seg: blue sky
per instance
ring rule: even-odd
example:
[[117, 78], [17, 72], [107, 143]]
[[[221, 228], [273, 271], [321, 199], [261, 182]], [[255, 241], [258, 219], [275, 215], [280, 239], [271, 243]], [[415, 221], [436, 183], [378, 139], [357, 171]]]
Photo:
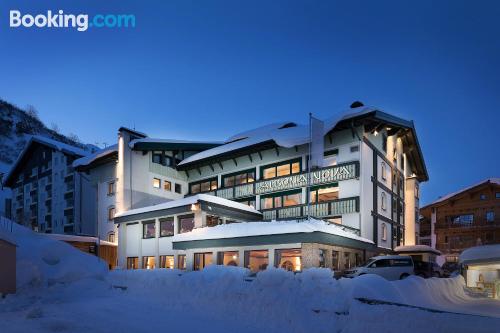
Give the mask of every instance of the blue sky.
[[[492, 1], [365, 1], [338, 2], [332, 1], [124, 1], [6, 1], [0, 2], [0, 97], [22, 107], [28, 104], [35, 105], [46, 124], [57, 123], [63, 133], [75, 133], [85, 142], [114, 143], [118, 126], [130, 126], [158, 137], [209, 140], [221, 140], [237, 132], [271, 122], [283, 120], [306, 122], [308, 111], [323, 119], [345, 109], [355, 99], [415, 122], [431, 179], [423, 187], [423, 203], [488, 177], [500, 177], [500, 24], [500, 5]], [[62, 9], [67, 13], [135, 14], [136, 29], [90, 29], [86, 33], [63, 29], [12, 29], [7, 26], [10, 9], [33, 14]]]

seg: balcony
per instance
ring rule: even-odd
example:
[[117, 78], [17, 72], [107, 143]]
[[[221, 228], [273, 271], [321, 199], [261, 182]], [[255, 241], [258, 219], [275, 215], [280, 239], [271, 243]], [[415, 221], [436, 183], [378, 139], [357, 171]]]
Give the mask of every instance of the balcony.
[[[311, 210], [310, 215], [319, 218], [323, 218], [359, 212], [359, 197], [339, 199], [328, 202], [319, 203], [315, 204], [311, 204]], [[302, 218], [308, 215], [308, 204], [302, 204], [300, 205], [272, 209], [262, 210], [263, 220], [276, 220], [292, 218]]]
[[232, 187], [219, 189], [215, 191], [215, 195], [222, 198], [232, 200], [230, 199], [241, 198], [255, 195], [255, 187], [254, 183], [250, 183], [248, 184], [239, 185]]
[[476, 220], [472, 223], [463, 224], [457, 223], [450, 221], [438, 221], [435, 225], [435, 229], [446, 229], [448, 230], [453, 229], [457, 230], [476, 229], [476, 228], [481, 229], [485, 228], [494, 227], [498, 228], [500, 225], [500, 219], [497, 218], [493, 221], [488, 221], [485, 219], [480, 220]]

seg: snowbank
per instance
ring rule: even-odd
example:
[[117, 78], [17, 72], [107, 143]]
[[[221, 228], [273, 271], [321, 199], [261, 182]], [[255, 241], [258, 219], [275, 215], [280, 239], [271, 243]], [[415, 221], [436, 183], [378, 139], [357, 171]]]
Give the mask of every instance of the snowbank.
[[54, 240], [48, 237], [35, 233], [19, 224], [13, 223], [11, 232], [5, 228], [0, 228], [0, 238], [13, 240], [17, 246], [17, 266], [16, 275], [17, 289], [19, 290], [24, 288], [46, 286], [56, 283], [66, 283], [75, 281], [86, 278], [94, 278], [103, 279], [107, 271], [106, 264], [96, 257], [82, 252], [68, 244], [61, 241]]

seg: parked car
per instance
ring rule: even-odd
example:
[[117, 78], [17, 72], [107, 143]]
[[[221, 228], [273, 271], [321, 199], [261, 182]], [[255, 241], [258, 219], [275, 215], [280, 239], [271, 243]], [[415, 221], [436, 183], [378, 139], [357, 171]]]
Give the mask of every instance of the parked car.
[[411, 257], [407, 256], [389, 255], [391, 256], [377, 256], [369, 259], [364, 265], [344, 271], [344, 277], [352, 278], [366, 274], [377, 274], [389, 280], [394, 280], [403, 279], [414, 273], [414, 265]]
[[445, 262], [442, 267], [444, 277], [449, 277], [455, 272], [459, 271], [460, 267], [458, 263], [454, 262]]
[[416, 260], [414, 260], [414, 272], [415, 274], [424, 278], [437, 277], [444, 277], [444, 272], [440, 266], [435, 263], [427, 262]]

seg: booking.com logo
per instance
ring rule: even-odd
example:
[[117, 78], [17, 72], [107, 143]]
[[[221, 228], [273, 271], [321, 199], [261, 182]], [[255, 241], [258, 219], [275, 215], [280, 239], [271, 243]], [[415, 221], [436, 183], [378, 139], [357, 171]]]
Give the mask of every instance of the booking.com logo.
[[14, 28], [23, 27], [29, 28], [33, 27], [44, 28], [76, 28], [79, 32], [87, 31], [89, 27], [102, 28], [134, 28], [136, 23], [135, 15], [129, 14], [97, 14], [89, 19], [89, 15], [85, 14], [80, 14], [76, 15], [72, 14], [66, 14], [61, 10], [54, 14], [51, 10], [47, 10], [47, 14], [39, 14], [35, 15], [27, 14], [22, 15], [19, 10], [10, 10], [10, 27]]

